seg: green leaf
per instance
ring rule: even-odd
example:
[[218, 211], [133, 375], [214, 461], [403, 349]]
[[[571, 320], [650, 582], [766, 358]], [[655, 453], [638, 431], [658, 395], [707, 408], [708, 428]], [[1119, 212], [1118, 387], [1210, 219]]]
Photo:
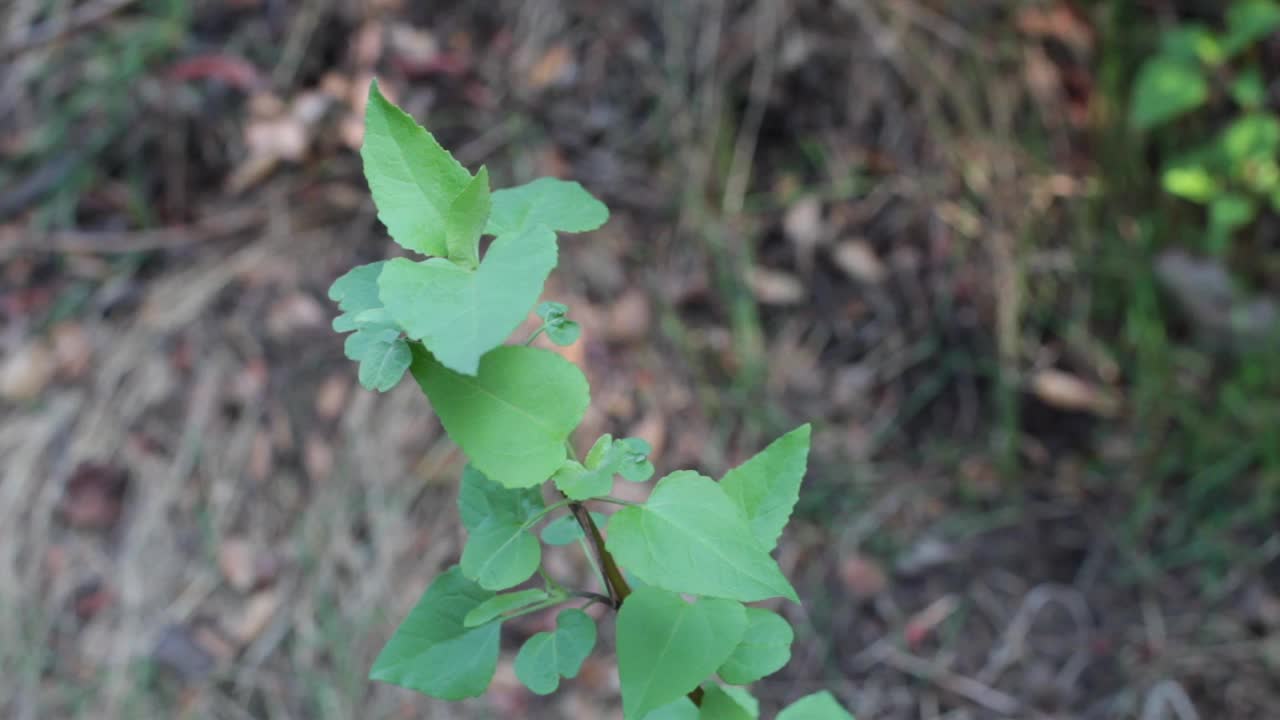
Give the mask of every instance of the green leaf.
[[545, 601], [550, 597], [545, 590], [538, 588], [533, 588], [511, 593], [496, 595], [473, 609], [464, 617], [464, 625], [469, 628], [486, 624], [506, 613], [526, 608]]
[[1163, 33], [1161, 37], [1160, 53], [1171, 58], [1200, 62], [1213, 66], [1219, 64], [1225, 59], [1224, 52], [1217, 37], [1207, 26], [1197, 23], [1181, 23], [1172, 29]]
[[1223, 133], [1220, 140], [1222, 151], [1238, 167], [1240, 163], [1258, 158], [1274, 156], [1280, 149], [1280, 118], [1266, 113], [1251, 113], [1235, 121]]
[[612, 475], [608, 473], [589, 469], [574, 460], [567, 460], [556, 472], [552, 478], [558, 489], [568, 497], [575, 500], [583, 500], [608, 494], [612, 489]]
[[370, 86], [365, 122], [365, 136], [361, 151], [365, 174], [381, 220], [394, 240], [405, 248], [429, 255], [443, 256], [447, 254], [446, 223], [447, 213], [454, 200], [472, 180], [471, 174], [437, 143], [434, 137], [382, 95], [375, 80]]
[[461, 568], [467, 577], [476, 581], [481, 587], [492, 590], [506, 589], [522, 583], [535, 573], [541, 561], [541, 546], [534, 534], [523, 524], [491, 518], [469, 533], [461, 558]]
[[521, 649], [515, 660], [514, 667], [517, 677], [534, 693], [545, 696], [558, 688], [561, 676], [571, 679], [576, 677], [582, 664], [594, 647], [597, 635], [595, 622], [585, 612], [575, 609], [562, 611], [557, 617], [557, 626], [555, 632], [540, 632], [531, 637]]
[[459, 374], [443, 366], [428, 353], [415, 345], [411, 371], [425, 392], [449, 436], [460, 446], [477, 469], [496, 482], [511, 488], [540, 485], [560, 467], [566, 455], [565, 441], [581, 419], [589, 402], [587, 380], [576, 366], [552, 352], [524, 346], [505, 346], [486, 354], [475, 377]]
[[[369, 343], [362, 343], [363, 353], [358, 357], [351, 358], [359, 361], [358, 378], [361, 385], [365, 388], [384, 392], [397, 385], [412, 362], [412, 354], [408, 343], [396, 333], [392, 339], [379, 339]], [[364, 330], [360, 330], [348, 339], [348, 349], [353, 340], [368, 333]]]
[[1258, 212], [1257, 207], [1249, 197], [1233, 192], [1227, 192], [1214, 198], [1208, 207], [1208, 224], [1213, 235], [1220, 241], [1224, 241], [1245, 225], [1252, 223]]
[[760, 608], [746, 608], [747, 629], [741, 642], [717, 672], [724, 682], [736, 685], [745, 685], [756, 681], [782, 668], [790, 659], [794, 633], [789, 623], [776, 613]]
[[802, 698], [780, 712], [775, 720], [855, 720], [853, 716], [841, 707], [829, 691], [822, 691]]
[[1267, 91], [1264, 79], [1259, 69], [1255, 67], [1251, 67], [1243, 69], [1231, 84], [1231, 95], [1238, 104], [1249, 109], [1256, 109], [1265, 104]]
[[479, 240], [490, 211], [490, 189], [487, 168], [481, 167], [474, 178], [452, 201], [446, 214], [446, 245], [449, 259], [466, 268], [473, 269], [479, 265]]
[[686, 697], [682, 697], [672, 702], [655, 709], [644, 716], [644, 720], [699, 720], [699, 707]]
[[758, 543], [740, 510], [717, 483], [692, 471], [680, 471], [660, 480], [645, 505], [626, 507], [614, 514], [606, 544], [619, 563], [650, 585], [678, 592], [733, 599], [748, 602], [779, 596], [798, 601], [795, 592], [767, 551]]
[[756, 720], [759, 716], [758, 701], [743, 688], [711, 685], [706, 688], [699, 716], [700, 720]]
[[544, 226], [554, 231], [569, 232], [583, 232], [596, 229], [605, 223], [609, 216], [607, 207], [588, 192], [579, 183], [551, 178], [540, 178], [523, 185], [494, 192], [492, 198], [492, 210], [485, 232], [500, 237], [511, 234], [522, 233], [539, 226]]
[[354, 268], [335, 281], [330, 287], [329, 294], [343, 312], [333, 322], [334, 329], [339, 332], [356, 331], [344, 342], [344, 353], [350, 359], [359, 363], [358, 378], [363, 387], [384, 392], [398, 383], [409, 365], [411, 355], [408, 345], [400, 336], [400, 330], [385, 313], [378, 295], [377, 280], [386, 262], [376, 262]]
[[726, 473], [720, 484], [724, 491], [743, 512], [750, 522], [752, 533], [764, 549], [772, 551], [799, 497], [799, 489], [806, 470], [812, 426], [805, 424], [780, 437], [763, 450], [739, 466]]
[[495, 672], [499, 650], [499, 625], [494, 624], [472, 629], [465, 628], [464, 619], [471, 610], [491, 598], [493, 594], [482, 589], [464, 577], [456, 566], [437, 577], [377, 657], [369, 674], [370, 679], [393, 684], [446, 700], [458, 700], [483, 694]]
[[623, 452], [617, 466], [617, 471], [625, 479], [632, 482], [644, 482], [651, 478], [655, 471], [653, 464], [648, 459], [648, 455], [652, 452], [652, 448], [648, 442], [640, 438], [625, 438], [614, 445], [621, 445]]
[[[559, 517], [546, 525], [542, 530], [541, 535], [542, 541], [546, 544], [554, 546], [561, 546], [573, 543], [586, 536], [577, 522], [576, 518], [570, 513]], [[606, 527], [610, 516], [594, 512], [589, 514], [601, 531]]]
[[383, 307], [379, 298], [377, 281], [386, 261], [380, 261], [355, 267], [334, 281], [329, 290], [329, 298], [337, 303], [345, 315], [351, 315], [354, 324], [354, 316], [362, 312]]
[[1208, 203], [1220, 190], [1218, 182], [1206, 168], [1196, 165], [1188, 166], [1175, 166], [1167, 168], [1162, 175], [1162, 185], [1166, 191], [1176, 196], [1199, 203]]
[[546, 301], [538, 305], [535, 310], [536, 315], [545, 321], [566, 317], [569, 309], [565, 304], [551, 301]]
[[515, 489], [506, 487], [492, 480], [470, 464], [464, 468], [458, 498], [459, 511], [464, 527], [469, 530], [477, 529], [487, 521], [495, 518], [507, 523], [522, 524], [531, 520], [546, 508], [540, 489], [535, 487]]
[[520, 234], [504, 236], [495, 241], [475, 271], [468, 270], [441, 257], [418, 262], [399, 257], [389, 261], [379, 277], [380, 297], [387, 310], [411, 338], [421, 340], [444, 366], [463, 374], [474, 375], [484, 354], [502, 344], [525, 318], [542, 290], [545, 279], [557, 262], [555, 235], [544, 227], [536, 227]]
[[559, 346], [565, 347], [574, 344], [581, 337], [581, 327], [577, 322], [565, 319], [560, 319], [546, 324], [546, 331], [547, 335], [552, 342]]
[[1201, 70], [1193, 63], [1158, 55], [1146, 61], [1139, 71], [1135, 82], [1130, 119], [1132, 125], [1141, 130], [1147, 130], [1171, 120], [1204, 104], [1209, 97], [1209, 85]]
[[1226, 12], [1227, 32], [1222, 42], [1228, 56], [1236, 54], [1280, 28], [1280, 5], [1271, 0], [1232, 0]]
[[730, 655], [746, 628], [745, 610], [740, 603], [716, 598], [703, 598], [692, 604], [685, 602], [678, 594], [651, 587], [635, 589], [623, 603], [617, 615], [616, 627], [618, 664], [625, 719], [632, 720], [642, 718], [650, 711], [671, 703], [695, 688]]

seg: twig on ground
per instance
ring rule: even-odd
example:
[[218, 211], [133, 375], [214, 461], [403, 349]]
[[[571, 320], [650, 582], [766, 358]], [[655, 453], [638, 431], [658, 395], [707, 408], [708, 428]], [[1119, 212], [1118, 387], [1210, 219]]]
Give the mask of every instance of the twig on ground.
[[922, 658], [907, 653], [895, 647], [886, 647], [880, 659], [883, 663], [970, 701], [1001, 715], [1009, 717], [1025, 717], [1023, 703], [1014, 697], [971, 678], [956, 674]]

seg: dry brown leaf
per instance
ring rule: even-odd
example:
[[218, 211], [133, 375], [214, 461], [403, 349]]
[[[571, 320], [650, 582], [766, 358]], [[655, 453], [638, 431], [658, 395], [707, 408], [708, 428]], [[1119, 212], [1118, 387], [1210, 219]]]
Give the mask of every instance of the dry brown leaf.
[[231, 634], [236, 642], [242, 647], [249, 644], [258, 638], [270, 623], [281, 603], [281, 596], [274, 589], [256, 593], [250, 597], [232, 627]]
[[820, 243], [825, 232], [822, 215], [822, 207], [820, 201], [816, 198], [811, 196], [799, 199], [786, 210], [783, 220], [783, 229], [788, 239], [802, 249], [811, 249]]
[[1086, 412], [1105, 417], [1113, 416], [1119, 409], [1119, 402], [1110, 392], [1078, 377], [1060, 370], [1050, 368], [1038, 371], [1033, 375], [1031, 383], [1033, 391], [1037, 397], [1050, 406], [1060, 409], [1081, 412]]
[[642, 290], [633, 287], [626, 290], [609, 308], [606, 319], [605, 334], [608, 339], [621, 342], [643, 340], [648, 336], [651, 320], [651, 315], [648, 297]]
[[862, 240], [847, 240], [838, 244], [833, 250], [833, 259], [836, 265], [851, 278], [870, 284], [878, 284], [882, 282], [886, 274], [886, 268], [868, 242]]
[[256, 552], [252, 544], [248, 540], [241, 538], [229, 538], [221, 543], [218, 552], [218, 565], [227, 582], [235, 589], [241, 592], [246, 592], [253, 588], [256, 575], [255, 568]]
[[336, 373], [328, 376], [321, 384], [316, 393], [315, 407], [318, 417], [326, 421], [331, 421], [340, 416], [346, 405], [346, 401], [351, 387], [351, 383], [348, 375]]
[[806, 297], [806, 290], [802, 282], [795, 276], [787, 272], [760, 267], [756, 267], [749, 273], [748, 282], [756, 298], [762, 303], [772, 305], [794, 305], [803, 302]]
[[80, 464], [68, 479], [59, 506], [60, 513], [71, 527], [88, 530], [107, 530], [113, 528], [120, 519], [129, 485], [127, 472], [123, 468], [99, 463], [86, 462]]
[[334, 461], [334, 453], [332, 447], [328, 441], [320, 435], [313, 433], [306, 438], [303, 449], [303, 464], [312, 481], [318, 483], [327, 480], [331, 474]]
[[54, 353], [43, 340], [34, 339], [18, 349], [6, 358], [0, 366], [0, 397], [10, 400], [23, 401], [31, 400], [40, 395], [52, 379], [57, 368], [57, 361]]
[[53, 343], [53, 353], [56, 358], [58, 371], [67, 378], [77, 378], [83, 375], [89, 368], [93, 353], [92, 344], [83, 326], [75, 322], [63, 322], [54, 327], [51, 334]]
[[887, 576], [881, 565], [874, 559], [855, 551], [850, 553], [840, 560], [838, 572], [841, 581], [844, 586], [853, 597], [862, 599], [872, 597], [882, 592], [887, 587]]
[[267, 329], [274, 336], [278, 338], [287, 336], [299, 330], [314, 328], [328, 325], [328, 311], [311, 295], [301, 292], [292, 292], [275, 302], [268, 311], [267, 320]]
[[541, 90], [553, 84], [564, 84], [570, 82], [576, 72], [576, 63], [571, 50], [567, 45], [559, 44], [548, 49], [537, 62], [530, 67], [527, 76], [527, 83], [532, 90]]
[[395, 23], [390, 30], [390, 46], [400, 62], [405, 63], [414, 68], [420, 68], [429, 66], [436, 62], [440, 53], [440, 45], [434, 34], [427, 30], [414, 27], [404, 23]]

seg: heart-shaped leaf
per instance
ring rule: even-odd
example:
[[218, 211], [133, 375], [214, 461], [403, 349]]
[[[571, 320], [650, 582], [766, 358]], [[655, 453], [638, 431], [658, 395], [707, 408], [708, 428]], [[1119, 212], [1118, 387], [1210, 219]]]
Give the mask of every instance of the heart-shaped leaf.
[[427, 395], [449, 436], [459, 445], [473, 463], [487, 477], [509, 488], [537, 486], [549, 478], [566, 459], [565, 441], [582, 418], [589, 401], [587, 382], [579, 368], [553, 352], [524, 346], [503, 346], [486, 355], [474, 377], [449, 370], [416, 345], [411, 371]]
[[398, 258], [388, 261], [378, 279], [380, 299], [390, 314], [411, 339], [419, 339], [443, 365], [459, 373], [475, 376], [482, 355], [502, 344], [525, 318], [541, 293], [544, 281], [557, 262], [556, 235], [541, 225], [520, 233], [496, 239], [476, 270], [469, 270], [443, 258], [433, 258], [419, 262]]
[[774, 561], [752, 534], [745, 516], [717, 483], [692, 471], [681, 471], [662, 478], [644, 505], [626, 507], [613, 515], [606, 546], [619, 563], [648, 584], [671, 591], [734, 599], [749, 602], [779, 596], [798, 601], [794, 590]]
[[458, 700], [483, 694], [495, 672], [499, 649], [499, 624], [467, 629], [463, 620], [469, 612], [494, 596], [464, 577], [456, 566], [436, 578], [378, 656], [369, 674], [370, 679], [393, 684], [446, 700]]
[[736, 685], [745, 685], [756, 681], [782, 668], [790, 659], [794, 632], [789, 623], [776, 613], [760, 608], [746, 608], [747, 628], [742, 640], [722, 666], [716, 671], [723, 681]]
[[561, 611], [557, 617], [557, 626], [555, 632], [541, 632], [534, 635], [523, 645], [515, 660], [514, 667], [517, 677], [534, 693], [545, 696], [558, 688], [561, 677], [572, 679], [578, 674], [582, 664], [594, 647], [597, 636], [596, 623], [583, 611], [576, 609]]
[[381, 220], [394, 240], [406, 248], [426, 255], [443, 256], [447, 254], [446, 230], [449, 207], [472, 180], [471, 174], [437, 143], [433, 136], [384, 97], [376, 81], [370, 84], [365, 121], [365, 135], [361, 150], [365, 175]]
[[554, 231], [583, 232], [596, 229], [605, 223], [609, 216], [607, 207], [588, 192], [579, 183], [551, 178], [540, 178], [524, 185], [496, 191], [492, 196], [492, 209], [485, 232], [499, 237], [510, 234], [522, 233], [537, 226], [544, 226]]
[[470, 532], [461, 557], [461, 568], [467, 577], [476, 581], [481, 587], [491, 590], [502, 590], [522, 583], [535, 573], [541, 561], [541, 546], [534, 534], [523, 524], [492, 518]]
[[695, 688], [728, 657], [741, 638], [746, 626], [745, 611], [739, 602], [714, 598], [702, 598], [694, 603], [685, 602], [678, 594], [653, 587], [638, 588], [628, 596], [618, 612], [616, 628], [618, 665], [625, 719], [638, 720], [650, 711], [671, 703]]

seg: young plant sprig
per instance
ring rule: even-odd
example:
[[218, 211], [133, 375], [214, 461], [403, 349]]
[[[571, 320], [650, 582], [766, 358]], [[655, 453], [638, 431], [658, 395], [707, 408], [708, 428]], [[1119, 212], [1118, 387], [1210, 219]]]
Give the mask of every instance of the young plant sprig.
[[[717, 481], [690, 470], [660, 478], [644, 504], [610, 497], [615, 477], [642, 484], [655, 474], [644, 440], [601, 436], [582, 460], [575, 458], [570, 440], [590, 401], [584, 373], [558, 354], [525, 344], [505, 344], [534, 307], [557, 260], [557, 232], [590, 232], [608, 220], [608, 209], [576, 183], [547, 178], [491, 193], [485, 168], [472, 175], [410, 117], [383, 97], [375, 83], [370, 86], [362, 160], [380, 219], [396, 242], [427, 259], [398, 258], [352, 268], [329, 291], [341, 310], [333, 329], [346, 333], [345, 354], [359, 364], [359, 381], [370, 390], [387, 391], [411, 372], [446, 430], [470, 460], [462, 476], [457, 506], [468, 537], [459, 563], [437, 576], [376, 659], [369, 677], [452, 701], [484, 694], [497, 667], [501, 623], [527, 613], [560, 607], [554, 629], [527, 639], [513, 663], [517, 676], [533, 693], [548, 694], [577, 673], [597, 642], [596, 620], [582, 609], [596, 603], [615, 613], [618, 663], [625, 720], [737, 719], [759, 717], [755, 699], [742, 687], [780, 669], [789, 660], [794, 631], [781, 614], [745, 604], [778, 597], [799, 601], [771, 554], [796, 502], [807, 462], [810, 428], [804, 424]], [[569, 589], [542, 567], [542, 546], [577, 544], [598, 571], [599, 589]], [[536, 307], [545, 333], [556, 344], [572, 344], [582, 332], [562, 303], [544, 302]], [[851, 719], [829, 693], [806, 696], [777, 716], [783, 720]], [[590, 509], [603, 503], [624, 506], [608, 519]], [[495, 237], [486, 253], [479, 253], [482, 234]]]

